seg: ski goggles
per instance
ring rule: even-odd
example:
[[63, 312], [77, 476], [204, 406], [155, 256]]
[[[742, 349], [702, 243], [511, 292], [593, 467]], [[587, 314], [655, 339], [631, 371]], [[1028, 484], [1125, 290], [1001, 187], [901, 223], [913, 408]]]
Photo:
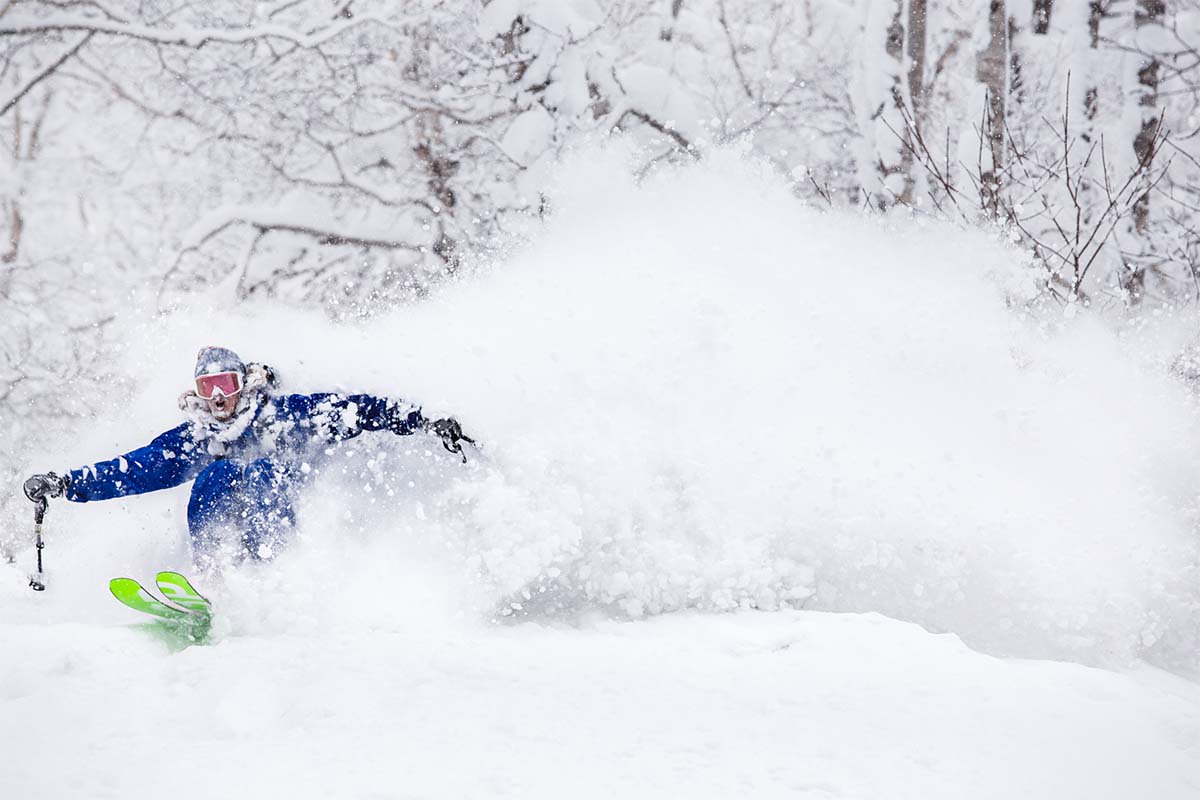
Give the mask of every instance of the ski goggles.
[[218, 391], [225, 396], [231, 396], [241, 391], [243, 385], [241, 373], [236, 372], [225, 372], [220, 373], [197, 376], [195, 380], [197, 394], [201, 399], [210, 400]]

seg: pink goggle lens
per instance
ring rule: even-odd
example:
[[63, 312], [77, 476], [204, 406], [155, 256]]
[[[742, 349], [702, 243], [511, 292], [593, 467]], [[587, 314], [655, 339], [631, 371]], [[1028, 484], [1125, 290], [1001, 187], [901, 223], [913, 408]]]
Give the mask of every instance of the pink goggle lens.
[[206, 400], [211, 399], [218, 390], [225, 396], [231, 396], [239, 392], [242, 387], [241, 375], [236, 372], [227, 372], [209, 375], [203, 375], [196, 378], [196, 390], [199, 397]]

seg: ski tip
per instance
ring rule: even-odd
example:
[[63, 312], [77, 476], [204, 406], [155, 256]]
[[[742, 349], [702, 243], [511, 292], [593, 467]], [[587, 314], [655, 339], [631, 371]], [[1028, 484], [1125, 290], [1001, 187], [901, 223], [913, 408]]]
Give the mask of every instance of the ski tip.
[[140, 585], [132, 579], [124, 577], [117, 577], [109, 580], [109, 586], [110, 590], [114, 595], [118, 595], [123, 590], [140, 588]]
[[175, 572], [165, 571], [157, 573], [156, 582], [157, 587], [167, 599], [193, 613], [211, 614], [211, 602], [198, 592], [184, 576]]
[[161, 586], [165, 584], [181, 588], [191, 593], [199, 594], [187, 578], [180, 573], [172, 571], [162, 571], [157, 573], [156, 578], [156, 584]]

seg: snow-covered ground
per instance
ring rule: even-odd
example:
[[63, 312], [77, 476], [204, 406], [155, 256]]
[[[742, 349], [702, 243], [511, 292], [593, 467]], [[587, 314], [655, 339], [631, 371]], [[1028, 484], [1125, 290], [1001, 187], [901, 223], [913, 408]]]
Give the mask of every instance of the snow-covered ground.
[[1169, 318], [1118, 334], [1088, 316], [1024, 309], [1034, 277], [1020, 255], [983, 236], [907, 220], [872, 220], [803, 208], [772, 178], [730, 155], [632, 187], [618, 153], [605, 152], [563, 168], [564, 193], [546, 230], [418, 306], [359, 324], [335, 326], [316, 316], [263, 304], [222, 312], [221, 289], [207, 305], [160, 318], [129, 314], [127, 366], [146, 377], [132, 396], [95, 397], [102, 423], [84, 436], [48, 436], [29, 470], [74, 466], [138, 446], [179, 419], [174, 405], [199, 345], [222, 343], [277, 366], [289, 391], [358, 390], [414, 398], [435, 414], [454, 412], [486, 445], [464, 466], [423, 438], [363, 437], [333, 453], [304, 507], [295, 545], [270, 565], [240, 568], [200, 583], [220, 608], [215, 645], [172, 653], [131, 624], [137, 616], [106, 597], [107, 578], [187, 565], [182, 489], [123, 502], [53, 506], [47, 519], [49, 591], [35, 595], [22, 582], [32, 554], [22, 541], [17, 564], [0, 569], [0, 797], [107, 797], [170, 790], [174, 796], [413, 797], [1200, 797], [1200, 558], [1196, 532], [1200, 453], [1194, 401], [1166, 368], [1185, 335]]
[[132, 632], [77, 624], [5, 626], [5, 641], [19, 643], [20, 659], [4, 658], [6, 798], [129, 796], [363, 798], [617, 797], [972, 798], [1195, 798], [1200, 792], [1200, 693], [1195, 685], [1151, 670], [1120, 674], [1068, 664], [997, 659], [971, 651], [952, 636], [939, 636], [880, 616], [791, 611], [718, 615], [685, 614], [636, 623], [600, 622], [573, 629], [529, 623], [513, 627], [454, 629], [427, 636], [400, 629], [232, 638], [169, 657]]

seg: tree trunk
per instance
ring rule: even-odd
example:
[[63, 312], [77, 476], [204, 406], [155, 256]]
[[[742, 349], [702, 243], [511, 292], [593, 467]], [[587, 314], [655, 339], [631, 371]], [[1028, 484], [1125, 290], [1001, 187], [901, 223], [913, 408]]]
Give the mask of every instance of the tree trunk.
[[[1092, 61], [1099, 47], [1101, 23], [1105, 16], [1105, 9], [1104, 0], [1091, 0], [1088, 6], [1088, 13], [1089, 51], [1093, 56]], [[1084, 111], [1086, 122], [1083, 139], [1089, 143], [1092, 139], [1092, 130], [1098, 109], [1099, 89], [1094, 83], [1090, 83], [1085, 91], [1084, 104]]]
[[927, 0], [909, 0], [908, 11], [908, 25], [906, 33], [908, 65], [907, 76], [913, 123], [919, 127], [923, 118], [925, 103], [925, 83], [927, 24]]
[[[7, 188], [13, 193], [0, 199], [0, 264], [12, 264], [18, 259], [24, 223], [20, 212], [19, 197], [19, 188], [13, 180]], [[23, 118], [22, 109], [17, 108], [12, 116], [12, 141], [7, 153], [0, 154], [0, 158], [11, 163], [7, 169], [0, 163], [0, 171], [11, 172], [15, 177], [22, 154]], [[0, 284], [0, 298], [8, 297], [8, 280], [2, 280]]]
[[985, 152], [985, 161], [981, 166], [981, 204], [985, 214], [992, 218], [998, 216], [1003, 171], [1006, 162], [1005, 141], [1005, 126], [1010, 73], [1009, 42], [1010, 26], [1007, 11], [1007, 0], [990, 0], [988, 20], [988, 45], [977, 53], [976, 78], [987, 90], [981, 130]]
[[[1134, 152], [1139, 164], [1148, 164], [1153, 154], [1153, 148], [1159, 125], [1158, 94], [1161, 66], [1157, 53], [1163, 17], [1166, 9], [1166, 0], [1138, 0], [1135, 12], [1135, 27], [1138, 47], [1141, 59], [1137, 73], [1140, 126], [1133, 143]], [[1150, 220], [1150, 192], [1148, 186], [1135, 203], [1133, 211], [1135, 230], [1140, 234], [1146, 233]]]
[[1053, 0], [1033, 0], [1033, 9], [1032, 32], [1036, 35], [1045, 35], [1049, 32], [1050, 24], [1053, 8]]
[[1022, 41], [1022, 32], [1019, 28], [1014, 17], [1008, 16], [1008, 56], [1010, 76], [1008, 94], [1011, 103], [1020, 104], [1026, 102], [1023, 75], [1023, 65], [1021, 55], [1026, 43]]
[[[902, 18], [903, 0], [898, 0], [895, 7], [895, 14], [887, 30], [885, 50], [895, 68], [890, 92], [893, 107], [898, 110], [903, 108], [905, 103], [903, 84], [901, 77], [904, 54], [905, 32]], [[907, 132], [894, 125], [904, 141], [899, 148], [898, 159], [889, 164], [881, 163], [883, 177], [900, 176], [899, 188], [894, 199], [900, 204], [910, 204], [912, 199], [912, 157], [909, 149]], [[894, 119], [900, 115], [892, 115]]]
[[861, 83], [856, 96], [856, 105], [862, 113], [862, 150], [859, 156], [860, 186], [869, 203], [882, 209], [895, 204], [910, 204], [913, 196], [911, 137], [905, 115], [909, 102], [907, 97], [911, 80], [922, 84], [921, 74], [905, 67], [906, 36], [904, 0], [872, 0], [866, 5], [867, 17], [863, 45], [874, 51], [866, 54], [862, 61]]
[[660, 40], [669, 42], [673, 39], [675, 26], [682, 10], [684, 0], [671, 0], [670, 11], [669, 9], [670, 20], [660, 33]]

